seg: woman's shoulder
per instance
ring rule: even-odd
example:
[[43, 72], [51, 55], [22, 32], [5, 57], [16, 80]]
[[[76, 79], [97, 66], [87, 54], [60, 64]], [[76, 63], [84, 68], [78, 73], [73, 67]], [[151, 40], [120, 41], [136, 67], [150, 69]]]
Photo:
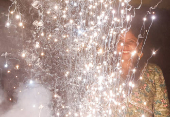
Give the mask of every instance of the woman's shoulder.
[[161, 69], [158, 65], [151, 63], [147, 63], [149, 64], [145, 65], [145, 69], [144, 67], [142, 75], [145, 79], [146, 80], [154, 81], [157, 80], [164, 79], [163, 74]]
[[162, 73], [162, 72], [161, 68], [157, 65], [152, 63], [148, 63], [146, 66], [146, 71], [151, 72], [155, 72]]

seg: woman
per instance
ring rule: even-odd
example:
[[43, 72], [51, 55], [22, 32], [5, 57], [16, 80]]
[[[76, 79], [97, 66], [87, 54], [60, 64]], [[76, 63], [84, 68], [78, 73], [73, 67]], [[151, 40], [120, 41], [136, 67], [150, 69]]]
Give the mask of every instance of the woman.
[[86, 91], [85, 97], [83, 101], [83, 108], [81, 108], [81, 116], [86, 117], [144, 117], [170, 117], [169, 102], [164, 78], [161, 69], [157, 66], [153, 64], [148, 64], [140, 63], [143, 65], [138, 65], [138, 61], [143, 55], [141, 52], [143, 42], [138, 40], [130, 30], [129, 32], [122, 34], [118, 41], [117, 48], [117, 52], [120, 53], [118, 59], [120, 61], [117, 69], [122, 72], [114, 72], [113, 75], [108, 75], [104, 77], [98, 77], [94, 83], [89, 87], [87, 93]]
[[131, 117], [153, 117], [151, 116], [158, 117], [170, 117], [169, 102], [164, 78], [161, 69], [157, 66], [153, 64], [146, 64], [137, 71], [134, 70], [136, 66], [138, 59], [136, 58], [140, 58], [139, 59], [144, 55], [141, 54], [142, 44], [144, 43], [140, 42], [138, 45], [138, 40], [131, 31], [129, 31], [121, 37], [119, 41], [117, 46], [117, 50], [118, 52], [122, 52], [121, 57], [123, 61], [121, 64], [122, 68], [122, 76], [123, 80], [127, 80], [125, 79], [129, 77], [128, 76], [133, 74], [133, 72], [138, 72], [136, 73], [140, 75], [136, 75], [134, 81], [135, 86], [132, 90], [128, 100], [128, 110], [126, 114], [130, 116]]

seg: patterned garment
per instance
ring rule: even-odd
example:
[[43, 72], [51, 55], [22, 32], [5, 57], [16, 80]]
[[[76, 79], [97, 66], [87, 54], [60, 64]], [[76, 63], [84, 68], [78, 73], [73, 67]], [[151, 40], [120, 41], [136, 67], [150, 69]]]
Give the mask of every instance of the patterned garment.
[[148, 64], [144, 73], [141, 80], [138, 81], [138, 86], [135, 88], [133, 90], [128, 102], [129, 102], [128, 115], [131, 117], [170, 117], [170, 109], [167, 91], [165, 82], [161, 69], [157, 66], [153, 64]]
[[[82, 115], [82, 117], [170, 117], [170, 109], [167, 91], [164, 78], [161, 69], [157, 66], [153, 64], [148, 64], [143, 72], [142, 79], [137, 80], [134, 87], [129, 90], [129, 88], [125, 86], [122, 93], [125, 94], [125, 98], [122, 98], [122, 96], [117, 94], [120, 90], [115, 86], [120, 83], [121, 84], [124, 82], [119, 80], [121, 79], [117, 79], [116, 82], [112, 83], [111, 87], [106, 87], [109, 86], [106, 81], [104, 82], [96, 82], [90, 87], [88, 89], [86, 97], [83, 102], [83, 107], [81, 111]], [[110, 92], [116, 92], [116, 94], [117, 95], [111, 95]], [[99, 87], [103, 85], [102, 89]], [[127, 93], [123, 93], [124, 91]], [[128, 93], [129, 91], [132, 93]]]

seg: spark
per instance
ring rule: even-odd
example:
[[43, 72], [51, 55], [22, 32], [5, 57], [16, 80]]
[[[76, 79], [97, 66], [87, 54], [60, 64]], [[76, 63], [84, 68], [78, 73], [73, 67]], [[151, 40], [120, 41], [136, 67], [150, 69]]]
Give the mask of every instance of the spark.
[[32, 84], [33, 84], [33, 81], [31, 79], [29, 83]]
[[41, 36], [44, 36], [44, 33], [41, 33]]
[[144, 21], [148, 20], [145, 18], [147, 17], [143, 18]]
[[23, 26], [23, 23], [21, 22], [20, 21], [19, 26]]
[[7, 68], [8, 66], [8, 64], [5, 64], [4, 67]]
[[42, 52], [41, 55], [42, 56], [46, 55]]
[[156, 18], [154, 14], [152, 17], [152, 20], [155, 20]]
[[[25, 30], [21, 33], [24, 50], [20, 51], [21, 56], [26, 62], [27, 67], [23, 68], [30, 73], [31, 79], [27, 81], [28, 84], [39, 84], [37, 83], [46, 84], [52, 91], [52, 96], [54, 102], [56, 103], [53, 111], [58, 116], [87, 116], [82, 112], [86, 111], [86, 105], [89, 112], [89, 117], [95, 116], [99, 111], [98, 109], [100, 105], [102, 116], [110, 116], [116, 111], [111, 109], [109, 104], [113, 102], [111, 106], [115, 106], [119, 112], [118, 114], [122, 115], [126, 108], [118, 98], [119, 97], [125, 99], [129, 96], [124, 89], [127, 85], [131, 89], [136, 86], [133, 77], [134, 73], [139, 69], [134, 65], [134, 69], [130, 69], [130, 74], [126, 81], [119, 84], [119, 80], [124, 72], [122, 65], [126, 63], [126, 60], [122, 58], [123, 54], [117, 50], [117, 45], [124, 47], [124, 43], [118, 43], [118, 36], [127, 32], [130, 28], [131, 22], [135, 16], [131, 15], [131, 9], [127, 9], [130, 7], [129, 0], [110, 1], [102, 0], [95, 1], [91, 0], [82, 0], [74, 1], [66, 0], [63, 2], [60, 1], [50, 2], [50, 4], [41, 4], [47, 2], [49, 0], [44, 0], [43, 2], [35, 1], [30, 5], [36, 9], [29, 11], [31, 13], [38, 12], [38, 18], [34, 17], [26, 19], [21, 14], [18, 5], [13, 6], [17, 9], [17, 14], [13, 11], [9, 10], [9, 17], [6, 23], [6, 27], [19, 26]], [[88, 93], [83, 102], [89, 94], [91, 97], [87, 100], [92, 100], [94, 106], [89, 106], [90, 102], [81, 103], [77, 103], [82, 96], [81, 94], [86, 94], [86, 90]], [[143, 18], [143, 22], [156, 19], [155, 13], [152, 13], [151, 18], [147, 20], [147, 15]], [[39, 110], [47, 106], [34, 103], [29, 106], [35, 108], [39, 105]], [[69, 97], [62, 97], [60, 101], [57, 90], [59, 90], [59, 94], [66, 94]], [[130, 53], [132, 58], [137, 54], [136, 50]], [[108, 108], [104, 110], [102, 103], [108, 104]], [[20, 65], [16, 65], [13, 69], [21, 69]], [[114, 6], [117, 1], [120, 7], [118, 8]], [[24, 27], [25, 23], [29, 24], [30, 28], [26, 26]], [[152, 55], [156, 55], [156, 51], [152, 51]], [[7, 68], [9, 64], [5, 63], [4, 67]], [[79, 113], [76, 109], [81, 107]], [[65, 102], [65, 98], [66, 98], [70, 101]], [[138, 78], [142, 81], [142, 76]], [[16, 76], [17, 80], [21, 77]], [[48, 81], [53, 83], [49, 85]], [[6, 72], [10, 73], [11, 69]], [[148, 33], [150, 29], [146, 29]], [[36, 25], [31, 26], [36, 22]], [[114, 87], [111, 89], [108, 87]], [[27, 85], [32, 86], [34, 85]]]
[[19, 65], [16, 65], [16, 69], [19, 69]]
[[20, 15], [16, 15], [16, 19], [20, 19]]
[[133, 51], [131, 54], [133, 57], [136, 53], [136, 51]]
[[55, 7], [54, 5], [54, 9], [57, 10], [58, 8], [57, 4]]
[[10, 26], [10, 22], [7, 22], [6, 25], [8, 28]]
[[22, 57], [25, 58], [26, 56], [25, 52], [24, 54], [23, 52]]
[[157, 53], [154, 51], [151, 53], [154, 55]]
[[12, 14], [15, 12], [13, 11], [9, 12]]

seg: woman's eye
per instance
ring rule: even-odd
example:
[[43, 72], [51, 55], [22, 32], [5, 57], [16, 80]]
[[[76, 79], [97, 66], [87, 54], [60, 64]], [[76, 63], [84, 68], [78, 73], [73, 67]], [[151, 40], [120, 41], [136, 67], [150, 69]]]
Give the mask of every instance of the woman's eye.
[[129, 43], [135, 43], [135, 41], [129, 41]]

